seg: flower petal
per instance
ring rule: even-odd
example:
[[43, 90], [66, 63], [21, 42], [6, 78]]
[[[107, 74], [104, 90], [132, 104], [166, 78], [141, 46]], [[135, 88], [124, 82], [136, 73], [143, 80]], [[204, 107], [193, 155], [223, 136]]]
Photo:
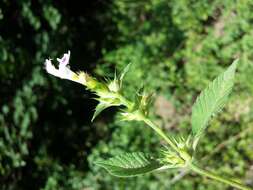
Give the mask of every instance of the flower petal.
[[46, 71], [50, 74], [63, 79], [67, 79], [81, 84], [86, 85], [86, 81], [88, 76], [86, 73], [82, 72], [76, 73], [72, 71], [71, 70], [68, 65], [70, 57], [70, 51], [67, 52], [69, 53], [65, 53], [62, 58], [57, 58], [57, 60], [59, 63], [58, 69], [53, 65], [51, 59], [46, 59], [45, 64]]
[[60, 67], [64, 67], [69, 63], [70, 55], [70, 51], [67, 52], [69, 53], [65, 53], [62, 58], [57, 58], [57, 60], [59, 63], [59, 69]]
[[54, 75], [55, 76], [60, 77], [59, 74], [59, 70], [57, 70], [53, 64], [52, 65], [51, 59], [46, 59], [45, 64], [46, 71], [50, 74]]

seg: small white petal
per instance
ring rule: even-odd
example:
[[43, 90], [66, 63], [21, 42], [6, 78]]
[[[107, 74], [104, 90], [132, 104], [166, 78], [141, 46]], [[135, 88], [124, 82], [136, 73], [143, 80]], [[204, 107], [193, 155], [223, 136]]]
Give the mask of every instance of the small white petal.
[[48, 73], [60, 78], [64, 79], [73, 80], [73, 78], [76, 74], [72, 71], [70, 69], [67, 65], [69, 61], [70, 56], [70, 52], [69, 50], [68, 54], [64, 54], [63, 58], [59, 59], [59, 69], [56, 69], [54, 65], [52, 63], [50, 59], [46, 59], [45, 64], [46, 70]]
[[67, 52], [69, 53], [65, 53], [62, 58], [57, 58], [57, 60], [59, 63], [59, 67], [63, 67], [61, 66], [66, 67], [64, 66], [68, 65], [70, 57], [70, 51]]
[[53, 75], [59, 77], [59, 70], [56, 69], [55, 66], [54, 67], [50, 59], [46, 59], [45, 65], [46, 69], [46, 70], [48, 73]]
[[62, 58], [57, 58], [57, 60], [59, 63], [58, 69], [52, 64], [51, 59], [46, 59], [45, 64], [46, 71], [50, 74], [54, 75], [55, 76], [63, 79], [67, 79], [73, 81], [83, 84], [87, 83], [86, 82], [85, 74], [81, 74], [77, 75], [75, 72], [71, 71], [68, 65], [70, 57], [70, 51], [67, 52], [69, 53], [65, 53]]

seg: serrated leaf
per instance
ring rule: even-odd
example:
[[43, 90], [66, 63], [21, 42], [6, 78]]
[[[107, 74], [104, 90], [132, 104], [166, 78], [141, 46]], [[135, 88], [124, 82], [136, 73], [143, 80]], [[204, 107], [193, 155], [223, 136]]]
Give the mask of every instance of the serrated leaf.
[[205, 90], [203, 90], [196, 100], [195, 104], [193, 105], [192, 112], [192, 116], [191, 121], [192, 125], [193, 141], [194, 141], [193, 146], [195, 150], [195, 148], [200, 137], [206, 128], [209, 121], [211, 117], [223, 108], [228, 96], [230, 93], [232, 89], [234, 83], [234, 79], [235, 71], [237, 66], [238, 60], [237, 60], [233, 62], [233, 63], [225, 72], [220, 75], [211, 83], [209, 85]]
[[94, 119], [105, 109], [111, 106], [110, 104], [106, 103], [100, 103], [96, 106], [95, 111], [94, 113], [91, 121], [93, 122]]
[[122, 177], [131, 177], [142, 174], [150, 172], [159, 168], [163, 166], [160, 162], [154, 159], [150, 156], [141, 152], [136, 152], [132, 153], [125, 153], [109, 159], [101, 161], [94, 163], [104, 168], [111, 174], [115, 176]]

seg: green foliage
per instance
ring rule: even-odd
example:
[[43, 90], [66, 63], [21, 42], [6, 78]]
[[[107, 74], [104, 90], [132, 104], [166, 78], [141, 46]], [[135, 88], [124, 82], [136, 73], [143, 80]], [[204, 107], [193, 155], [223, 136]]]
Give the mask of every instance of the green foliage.
[[207, 126], [209, 120], [210, 120], [211, 116], [215, 114], [223, 108], [226, 101], [232, 89], [234, 83], [234, 79], [235, 71], [237, 66], [238, 60], [236, 60], [225, 72], [220, 75], [210, 84], [209, 84], [207, 88], [201, 92], [192, 108], [192, 131], [194, 140], [193, 145], [194, 149], [196, 148], [198, 140], [203, 133]]
[[[194, 2], [184, 1], [174, 1], [170, 2], [159, 0], [145, 3], [121, 2], [115, 1], [111, 6], [112, 12], [108, 13], [116, 24], [119, 34], [118, 36], [109, 37], [114, 41], [119, 41], [117, 48], [105, 48], [103, 52], [105, 63], [97, 66], [96, 70], [99, 75], [104, 76], [109, 73], [113, 76], [114, 68], [123, 69], [129, 62], [133, 63], [129, 72], [126, 76], [124, 91], [127, 96], [131, 97], [135, 95], [135, 90], [143, 83], [147, 90], [155, 90], [157, 94], [165, 97], [167, 101], [171, 103], [178, 117], [173, 114], [165, 119], [152, 116], [157, 110], [151, 110], [151, 117], [162, 124], [165, 128], [171, 124], [173, 129], [170, 133], [180, 130], [188, 133], [191, 122], [189, 117], [184, 117], [188, 112], [196, 96], [217, 74], [222, 72], [236, 57], [240, 57], [240, 65], [237, 76], [238, 84], [231, 98], [235, 98], [235, 93], [239, 102], [242, 96], [251, 94], [252, 85], [251, 76], [253, 72], [250, 60], [253, 54], [252, 43], [248, 43], [253, 39], [250, 35], [250, 30], [243, 28], [242, 24], [246, 27], [250, 26], [252, 2], [247, 0], [243, 3], [231, 1], [198, 1]], [[241, 112], [234, 107], [228, 115], [226, 110], [211, 122], [212, 127], [207, 129], [208, 136], [201, 142], [203, 146], [198, 149], [200, 157], [209, 154], [221, 142], [243, 130], [249, 123], [244, 118], [252, 118], [252, 113], [250, 108], [243, 114], [234, 114]], [[130, 145], [135, 151], [139, 148], [143, 149], [144, 145], [135, 144], [125, 140], [121, 142], [120, 138], [140, 139], [140, 141], [156, 141], [154, 137], [135, 137], [132, 126], [127, 127], [122, 123], [120, 128], [115, 129], [118, 125], [112, 128], [119, 137], [109, 140], [110, 148], [106, 154], [116, 153], [110, 150], [122, 148], [127, 151]], [[245, 162], [246, 155], [242, 154], [237, 158], [245, 163], [244, 167], [240, 167], [240, 172], [233, 170], [237, 165], [234, 158], [230, 162], [224, 154], [217, 153], [206, 162], [216, 166], [218, 173], [229, 173], [236, 176], [244, 176], [243, 171], [247, 170], [249, 162]], [[224, 189], [224, 186], [216, 183], [208, 184], [208, 182], [202, 182], [200, 178], [185, 177], [173, 185], [173, 189]], [[157, 186], [156, 182], [148, 177], [150, 186], [146, 186], [142, 183], [142, 179], [133, 179], [126, 184], [137, 184], [130, 187], [140, 189], [167, 189], [169, 185], [161, 184]], [[99, 151], [105, 153], [106, 143], [102, 142], [95, 147], [89, 161], [91, 165], [100, 156]], [[104, 173], [100, 173], [103, 183], [108, 184], [107, 188], [120, 188], [119, 184], [112, 182]], [[247, 151], [248, 147], [243, 147], [239, 151], [233, 143], [223, 150], [235, 153]], [[147, 143], [145, 148], [154, 150], [156, 145]], [[222, 160], [226, 164], [224, 168], [214, 160]], [[235, 118], [240, 118], [240, 126]], [[234, 103], [229, 101], [227, 108]], [[245, 141], [243, 137], [237, 141]], [[248, 102], [246, 107], [253, 105]], [[101, 179], [95, 181], [101, 184]], [[168, 179], [168, 174], [164, 181]], [[97, 172], [97, 169], [91, 169]]]
[[100, 103], [96, 106], [95, 111], [91, 120], [92, 122], [102, 111], [111, 106], [110, 104], [103, 102]]
[[[102, 85], [97, 84], [100, 82], [95, 81], [97, 80], [93, 80], [94, 85], [98, 87], [94, 88], [89, 88], [90, 85], [88, 79], [87, 80], [87, 88], [92, 89], [90, 90], [100, 97], [95, 99], [99, 102], [95, 109], [95, 111], [91, 120], [92, 121], [104, 110], [109, 107], [113, 106], [117, 106], [121, 104], [120, 99], [120, 98], [118, 95], [119, 91], [122, 91], [122, 87], [123, 79], [127, 71], [129, 70], [130, 64], [128, 64], [123, 70], [119, 77], [118, 78], [115, 71], [115, 75], [114, 78], [112, 81], [108, 80], [107, 83], [108, 84], [99, 83]], [[127, 102], [123, 102], [123, 104], [124, 106], [124, 103], [127, 104]]]
[[[2, 175], [10, 172], [12, 168], [18, 168], [27, 165], [23, 158], [29, 154], [28, 145], [29, 139], [33, 138], [32, 137], [32, 132], [29, 126], [33, 123], [38, 119], [38, 112], [35, 106], [38, 99], [33, 93], [33, 88], [44, 85], [45, 82], [43, 78], [39, 73], [39, 70], [35, 70], [31, 80], [29, 81], [22, 87], [22, 89], [18, 90], [11, 104], [7, 104], [3, 105], [2, 109], [2, 113], [0, 119], [0, 126], [1, 124], [0, 133], [4, 136], [1, 140], [1, 145], [0, 150], [1, 154], [0, 161], [1, 161], [0, 168], [0, 172]], [[8, 161], [7, 167], [4, 163]]]
[[[98, 96], [97, 100], [100, 102], [96, 108], [95, 116], [107, 107], [114, 106], [123, 106], [127, 108], [126, 112], [122, 114], [127, 115], [126, 120], [141, 121], [147, 125], [162, 139], [166, 142], [168, 146], [167, 151], [162, 151], [163, 155], [162, 162], [166, 169], [175, 167], [182, 168], [195, 172], [198, 174], [242, 190], [251, 190], [246, 185], [213, 173], [201, 168], [194, 161], [194, 155], [189, 154], [189, 137], [186, 141], [183, 137], [177, 139], [171, 136], [167, 136], [161, 128], [148, 118], [147, 112], [142, 110], [149, 104], [149, 97], [144, 94], [138, 95], [137, 102], [138, 106], [135, 106], [136, 102], [127, 99], [120, 91], [119, 84], [123, 80], [118, 80], [115, 73], [114, 80], [106, 84], [104, 84], [96, 79], [82, 72], [76, 73], [71, 71], [70, 67], [66, 67], [69, 63], [69, 58], [66, 58], [68, 62], [62, 62], [63, 57], [59, 62], [59, 70], [55, 69], [47, 59], [45, 64], [47, 73], [59, 78], [64, 78], [75, 82], [80, 83], [93, 92]], [[207, 89], [204, 90], [197, 99], [196, 103], [193, 107], [193, 124], [200, 124], [196, 130], [194, 125], [193, 127], [194, 139], [193, 146], [194, 150], [196, 147], [196, 143], [206, 127], [207, 123], [211, 116], [223, 107], [226, 99], [232, 89], [234, 82], [234, 77], [238, 59], [221, 75], [212, 82]], [[110, 174], [120, 177], [130, 177], [152, 171], [162, 166], [159, 162], [155, 163], [151, 157], [149, 158], [142, 153], [124, 153], [108, 160], [101, 161], [97, 161], [96, 164], [105, 168]], [[202, 113], [205, 117], [199, 117]], [[66, 72], [71, 73], [69, 77]], [[102, 103], [107, 105], [101, 107]], [[132, 107], [137, 110], [132, 111]]]
[[61, 15], [57, 9], [51, 5], [46, 5], [44, 6], [43, 7], [43, 11], [45, 19], [47, 20], [50, 26], [53, 30], [56, 30], [58, 27], [59, 22], [60, 24], [61, 19]]
[[[134, 97], [136, 89], [144, 84], [146, 90], [155, 92], [154, 101], [158, 102], [157, 97], [162, 96], [164, 100], [157, 106], [150, 110], [150, 117], [172, 134], [179, 131], [188, 134], [190, 123], [190, 108], [199, 92], [206, 87], [208, 83], [226, 68], [236, 57], [240, 57], [240, 65], [237, 76], [237, 84], [225, 110], [210, 122], [211, 127], [206, 129], [207, 134], [198, 150], [198, 157], [210, 155], [208, 159], [199, 162], [205, 165], [212, 165], [219, 174], [230, 174], [246, 181], [249, 185], [253, 185], [250, 168], [252, 164], [252, 146], [253, 130], [238, 136], [241, 132], [252, 126], [253, 114], [252, 110], [253, 76], [252, 56], [253, 58], [252, 15], [253, 2], [251, 0], [237, 1], [226, 0], [222, 1], [217, 0], [213, 1], [203, 0], [199, 1], [177, 0], [122, 1], [112, 0], [108, 3], [104, 1], [90, 1], [84, 7], [82, 2], [60, 1], [28, 0], [12, 1], [2, 0], [0, 4], [0, 66], [1, 86], [0, 141], [1, 189], [66, 189], [71, 190], [90, 189], [94, 190], [105, 189], [133, 189], [140, 190], [173, 189], [177, 190], [186, 189], [226, 189], [225, 185], [189, 175], [179, 180], [167, 180], [177, 176], [176, 171], [156, 172], [139, 177], [117, 180], [101, 168], [94, 166], [93, 162], [104, 156], [122, 154], [121, 150], [150, 152], [155, 153], [159, 146], [159, 139], [148, 130], [143, 130], [146, 126], [140, 123], [115, 122], [119, 115], [114, 115], [114, 109], [109, 108], [97, 118], [93, 124], [89, 124], [97, 103], [87, 100], [91, 95], [85, 91], [66, 81], [59, 81], [46, 75], [41, 68], [45, 58], [57, 57], [69, 49], [73, 52], [71, 63], [74, 70], [87, 70], [102, 77], [106, 76], [113, 78], [115, 69], [122, 70], [129, 62], [133, 63], [124, 80], [124, 92], [127, 97]], [[231, 138], [239, 137], [229, 143], [223, 146], [223, 142]], [[23, 123], [22, 128], [13, 121], [15, 111], [17, 122]], [[220, 151], [212, 153], [218, 147], [222, 147]], [[31, 83], [38, 78], [44, 81]]]
[[[12, 22], [13, 14], [9, 9], [14, 8], [8, 1], [1, 2], [3, 10], [3, 18], [1, 21], [1, 27], [3, 27], [0, 37], [1, 44], [0, 47], [0, 65], [1, 85], [2, 87], [0, 93], [2, 93], [0, 119], [0, 145], [0, 175], [8, 176], [15, 175], [14, 171], [26, 166], [28, 163], [25, 158], [31, 154], [29, 148], [33, 134], [32, 127], [39, 118], [39, 103], [43, 98], [37, 94], [41, 93], [40, 89], [46, 85], [46, 80], [41, 71], [40, 62], [44, 53], [48, 52], [48, 40], [50, 34], [45, 31], [37, 31], [41, 26], [41, 18], [36, 16], [32, 7], [31, 1], [23, 1], [12, 5], [21, 11], [17, 13], [19, 15], [15, 24], [13, 23], [11, 27], [13, 27], [14, 33], [8, 30], [8, 23]], [[29, 44], [24, 44], [22, 41], [31, 37], [31, 32], [34, 38], [29, 40]], [[34, 52], [28, 48], [29, 46], [38, 48], [40, 51]], [[30, 27], [31, 31], [26, 30]]]
[[163, 165], [158, 161], [150, 156], [141, 152], [136, 152], [132, 153], [125, 153], [109, 159], [107, 160], [94, 162], [98, 165], [105, 168], [107, 171], [113, 175], [120, 177], [131, 177], [142, 174], [150, 172], [159, 168]]
[[[73, 137], [75, 130], [77, 134], [85, 134], [86, 138], [90, 139], [85, 131], [89, 127], [84, 123], [79, 120], [69, 123], [72, 119], [71, 113], [78, 110], [70, 106], [70, 102], [79, 99], [85, 99], [86, 94], [78, 94], [75, 90], [65, 93], [64, 88], [53, 79], [48, 77], [42, 67], [45, 57], [49, 55], [52, 57], [57, 53], [68, 48], [73, 48], [73, 41], [79, 38], [75, 28], [81, 28], [77, 26], [73, 27], [69, 25], [69, 21], [73, 18], [73, 14], [69, 11], [64, 11], [65, 4], [58, 4], [51, 1], [38, 1], [24, 0], [11, 2], [4, 0], [0, 2], [0, 25], [1, 29], [0, 40], [0, 74], [1, 78], [0, 82], [1, 86], [0, 92], [1, 96], [0, 105], [0, 173], [1, 189], [38, 189], [49, 188], [51, 183], [51, 189], [59, 189], [59, 184], [63, 184], [68, 189], [78, 186], [77, 179], [83, 179], [84, 173], [72, 167], [67, 163], [67, 157], [73, 156], [73, 150], [81, 146], [85, 149], [89, 147], [85, 142], [81, 142]], [[57, 159], [56, 150], [60, 149], [57, 144], [62, 141], [71, 142], [65, 149], [69, 156], [63, 154]], [[95, 60], [90, 53], [86, 58], [90, 60]], [[84, 161], [79, 164], [85, 167], [88, 163]], [[58, 174], [63, 170], [66, 172], [66, 176]], [[83, 158], [79, 150], [75, 154]], [[86, 104], [81, 104], [87, 113]], [[63, 177], [70, 178], [67, 183]], [[90, 50], [87, 45], [82, 49]], [[62, 118], [61, 122], [57, 122], [57, 118]], [[89, 44], [92, 40], [84, 40]], [[58, 133], [64, 132], [59, 138]], [[74, 23], [78, 26], [78, 21]], [[82, 44], [82, 39], [78, 41]], [[76, 179], [72, 183], [71, 179]], [[61, 20], [64, 16], [64, 22]], [[63, 166], [62, 162], [67, 164]]]

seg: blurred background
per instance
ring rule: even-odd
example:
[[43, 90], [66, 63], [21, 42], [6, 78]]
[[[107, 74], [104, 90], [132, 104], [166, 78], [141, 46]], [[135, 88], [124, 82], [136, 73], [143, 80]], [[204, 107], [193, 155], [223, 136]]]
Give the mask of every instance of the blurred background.
[[205, 137], [200, 143], [197, 155], [202, 166], [224, 176], [235, 176], [246, 184], [253, 186], [253, 40], [253, 0], [201, 0], [197, 1], [187, 0], [141, 0], [137, 1], [105, 0], [82, 1], [52, 0], [1, 0], [0, 5], [0, 153], [0, 190], [25, 190], [29, 189], [52, 190], [112, 190], [125, 189], [129, 190], [186, 189], [203, 190], [232, 189], [222, 184], [193, 174], [184, 176], [182, 172], [175, 170], [155, 173], [133, 178], [125, 179], [116, 178], [108, 174], [105, 170], [94, 165], [94, 160], [111, 156], [126, 151], [141, 151], [154, 153], [161, 145], [160, 140], [141, 122], [117, 122], [117, 109], [113, 108], [106, 110], [92, 123], [90, 122], [96, 103], [94, 96], [78, 84], [56, 78], [44, 72], [44, 59], [61, 57], [67, 50], [71, 50], [71, 65], [74, 71], [84, 70], [101, 79], [105, 77], [113, 77], [115, 69], [121, 71], [129, 62], [133, 63], [124, 80], [124, 92], [127, 98], [133, 97], [137, 89], [143, 84], [149, 92], [155, 92], [155, 98], [150, 117], [169, 134], [177, 133], [190, 134], [190, 119], [191, 107], [196, 97], [203, 88], [238, 57], [241, 57], [234, 90], [226, 107], [210, 124]]

